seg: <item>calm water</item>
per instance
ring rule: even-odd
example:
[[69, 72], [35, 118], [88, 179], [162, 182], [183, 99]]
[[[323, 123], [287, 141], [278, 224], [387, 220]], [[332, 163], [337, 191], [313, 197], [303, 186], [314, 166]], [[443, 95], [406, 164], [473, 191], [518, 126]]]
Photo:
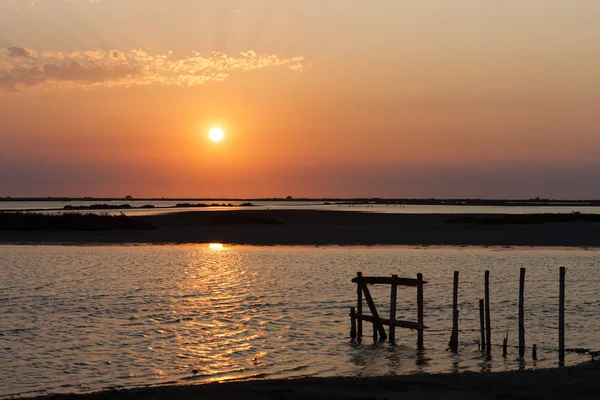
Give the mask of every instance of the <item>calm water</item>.
[[[224, 380], [321, 376], [402, 374], [420, 372], [480, 371], [555, 366], [556, 362], [558, 299], [558, 266], [567, 266], [567, 347], [600, 348], [600, 250], [563, 249], [440, 248], [374, 247], [233, 247], [222, 250], [211, 249], [206, 245], [186, 246], [0, 246], [0, 394], [89, 391], [112, 387], [170, 384], [188, 384]], [[397, 346], [371, 342], [371, 328], [366, 324], [363, 344], [350, 342], [348, 308], [355, 303], [355, 287], [350, 281], [359, 269], [366, 275], [398, 275], [412, 277], [421, 271], [428, 283], [425, 287], [425, 322], [431, 329], [425, 333], [425, 352], [416, 351], [416, 332], [399, 330]], [[483, 294], [483, 269], [491, 270], [491, 286], [493, 341], [498, 345], [507, 331], [510, 345], [516, 344], [519, 267], [527, 267], [526, 306], [527, 345], [537, 343], [540, 349], [537, 363], [528, 356], [524, 364], [518, 363], [516, 348], [504, 359], [496, 346], [492, 361], [486, 361], [477, 350], [478, 300]], [[445, 351], [451, 328], [452, 271], [460, 270], [460, 352], [457, 356]], [[399, 289], [399, 319], [416, 320], [415, 288]], [[389, 290], [371, 289], [381, 313], [385, 314], [389, 301]], [[586, 360], [588, 356], [568, 353], [568, 364]]]
[[[253, 201], [254, 207], [240, 207], [244, 209], [301, 209], [320, 210], [357, 211], [381, 213], [441, 214], [476, 213], [513, 214], [550, 213], [565, 213], [578, 212], [590, 214], [600, 214], [600, 207], [554, 206], [455, 206], [433, 205], [409, 205], [405, 206], [377, 205], [326, 205], [322, 202], [276, 201]], [[40, 210], [61, 209], [67, 204], [77, 206], [97, 204], [96, 203], [117, 205], [128, 204], [134, 207], [139, 207], [148, 204], [158, 207], [172, 207], [184, 201], [98, 201], [86, 202], [82, 201], [64, 202], [55, 201], [41, 202], [10, 202], [6, 201], [0, 202], [0, 209], [13, 211], [22, 210]], [[127, 210], [117, 210], [99, 211], [87, 210], [74, 212], [86, 212], [116, 214], [124, 213], [128, 215], [148, 215], [172, 212], [179, 212], [183, 209], [137, 209]], [[205, 207], [201, 208], [186, 208], [185, 211], [208, 211], [241, 209], [238, 207]], [[215, 200], [213, 201], [188, 201], [192, 203], [211, 203], [241, 205], [244, 201], [232, 202], [224, 200]]]

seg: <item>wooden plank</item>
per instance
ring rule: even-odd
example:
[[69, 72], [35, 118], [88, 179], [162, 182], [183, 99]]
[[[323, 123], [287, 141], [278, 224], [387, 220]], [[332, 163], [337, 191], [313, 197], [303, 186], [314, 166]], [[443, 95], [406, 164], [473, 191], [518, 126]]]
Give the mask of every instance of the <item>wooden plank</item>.
[[560, 267], [560, 286], [559, 309], [559, 365], [564, 367], [565, 355], [565, 341], [564, 322], [565, 300], [565, 283], [566, 267]]
[[418, 284], [417, 287], [417, 291], [418, 313], [418, 339], [417, 343], [418, 349], [423, 349], [423, 331], [424, 321], [423, 288], [424, 283], [422, 274], [418, 272], [417, 277]]
[[351, 324], [350, 337], [353, 339], [355, 339], [357, 334], [356, 333], [356, 316], [355, 307], [350, 307], [350, 313], [349, 315], [351, 319]]
[[485, 353], [486, 346], [485, 331], [485, 327], [484, 306], [484, 300], [480, 298], [479, 302], [480, 322], [480, 330], [481, 340], [480, 338], [481, 346], [481, 351]]
[[389, 341], [393, 344], [395, 341], [395, 327], [394, 322], [396, 318], [397, 296], [397, 284], [395, 283], [398, 277], [397, 275], [392, 275], [391, 295], [390, 302], [390, 316]]
[[525, 355], [525, 338], [524, 315], [524, 293], [525, 275], [526, 271], [525, 268], [520, 268], [520, 277], [519, 300], [519, 356], [522, 360]]
[[458, 349], [458, 291], [459, 275], [459, 271], [454, 271], [453, 294], [453, 321], [452, 326], [451, 337], [448, 345], [452, 352], [456, 352]]
[[491, 326], [490, 303], [489, 282], [490, 272], [485, 270], [485, 306], [486, 328], [486, 352], [489, 357], [491, 354]]
[[[411, 321], [395, 320], [393, 324], [395, 326], [397, 327], [416, 330], [419, 329], [428, 329], [428, 326], [421, 326], [416, 322]], [[376, 318], [369, 315], [364, 315], [356, 318], [371, 322], [373, 322]], [[390, 319], [381, 318], [377, 318], [383, 325], [390, 326], [392, 325], [392, 323]]]
[[[411, 278], [403, 278], [395, 277], [397, 278], [389, 277], [362, 277], [362, 281], [367, 284], [395, 284], [399, 286], [410, 286], [414, 287], [418, 286], [418, 280]], [[352, 279], [353, 284], [358, 282], [358, 276]], [[423, 280], [423, 284], [427, 284], [427, 282]]]
[[361, 281], [359, 281], [359, 285], [361, 285], [363, 290], [364, 296], [370, 309], [371, 313], [377, 320], [373, 321], [374, 325], [379, 333], [380, 340], [385, 340], [387, 337], [384, 327], [379, 320], [380, 318], [369, 290], [367, 286]]
[[[362, 315], [362, 285], [358, 283], [357, 288], [357, 315], [360, 316]], [[362, 320], [359, 319], [357, 325], [357, 336], [359, 340], [362, 338], [363, 334]], [[357, 272], [357, 279], [363, 278], [362, 277], [362, 272]]]

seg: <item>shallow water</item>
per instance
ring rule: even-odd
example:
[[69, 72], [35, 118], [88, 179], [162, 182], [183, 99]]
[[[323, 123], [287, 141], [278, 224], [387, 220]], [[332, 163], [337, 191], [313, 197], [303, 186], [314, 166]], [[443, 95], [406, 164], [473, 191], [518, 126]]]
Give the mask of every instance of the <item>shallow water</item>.
[[[567, 266], [566, 347], [600, 349], [600, 249], [433, 248], [385, 247], [232, 247], [221, 250], [202, 245], [187, 246], [0, 246], [0, 395], [48, 392], [84, 392], [113, 387], [133, 387], [142, 385], [187, 384], [234, 379], [280, 378], [312, 376], [380, 375], [422, 372], [482, 371], [555, 366], [557, 362], [558, 266]], [[429, 283], [425, 287], [425, 351], [416, 351], [416, 331], [397, 330], [397, 346], [371, 341], [371, 327], [366, 323], [363, 343], [350, 342], [348, 308], [355, 303], [356, 288], [350, 281], [358, 270], [367, 275], [399, 275], [413, 278], [420, 271]], [[478, 325], [478, 299], [483, 296], [483, 270], [490, 269], [493, 343], [499, 345], [507, 331], [510, 345], [517, 344], [517, 307], [519, 267], [527, 267], [525, 298], [527, 345], [538, 344], [538, 362], [531, 361], [529, 348], [526, 360], [520, 364], [514, 347], [504, 359], [499, 346], [495, 346], [492, 360], [487, 360], [477, 351]], [[460, 354], [446, 352], [451, 326], [452, 281], [454, 269], [460, 271]], [[401, 288], [398, 294], [398, 319], [416, 320], [415, 288]], [[387, 314], [390, 288], [370, 287], [380, 313]], [[567, 364], [587, 360], [590, 356], [567, 353]]]
[[[45, 212], [68, 212], [99, 213], [117, 215], [121, 213], [133, 216], [150, 215], [186, 211], [227, 211], [244, 209], [261, 210], [275, 209], [326, 210], [402, 214], [406, 213], [413, 214], [523, 214], [546, 213], [567, 213], [578, 212], [588, 214], [600, 214], [600, 207], [592, 206], [460, 206], [438, 205], [408, 205], [404, 206], [394, 205], [339, 205], [333, 204], [327, 205], [322, 202], [312, 201], [253, 201], [253, 207], [212, 207], [168, 208], [184, 201], [134, 201], [120, 200], [116, 201], [74, 201], [70, 202], [58, 201], [0, 201], [0, 210], [16, 211], [23, 210], [62, 210]], [[140, 207], [148, 204], [164, 208], [154, 209], [95, 210], [62, 211], [64, 205], [87, 206], [97, 203], [115, 205], [129, 204], [134, 207]], [[232, 204], [238, 206], [246, 202], [243, 201], [211, 200], [213, 201], [189, 201], [189, 203]]]

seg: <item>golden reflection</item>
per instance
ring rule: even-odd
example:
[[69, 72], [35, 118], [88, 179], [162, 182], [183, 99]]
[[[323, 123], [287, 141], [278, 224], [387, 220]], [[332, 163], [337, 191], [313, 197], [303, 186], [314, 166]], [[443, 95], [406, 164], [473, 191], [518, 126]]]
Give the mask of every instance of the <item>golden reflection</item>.
[[212, 242], [201, 246], [187, 253], [189, 257], [183, 272], [177, 282], [178, 292], [170, 306], [169, 316], [178, 320], [178, 324], [166, 324], [160, 327], [165, 330], [170, 329], [177, 343], [178, 368], [188, 374], [189, 379], [198, 379], [205, 383], [245, 379], [257, 374], [257, 368], [266, 368], [269, 364], [263, 361], [270, 353], [260, 345], [264, 342], [265, 329], [259, 325], [262, 300], [254, 290], [256, 274], [248, 271], [244, 260], [234, 248], [229, 249], [222, 243]]

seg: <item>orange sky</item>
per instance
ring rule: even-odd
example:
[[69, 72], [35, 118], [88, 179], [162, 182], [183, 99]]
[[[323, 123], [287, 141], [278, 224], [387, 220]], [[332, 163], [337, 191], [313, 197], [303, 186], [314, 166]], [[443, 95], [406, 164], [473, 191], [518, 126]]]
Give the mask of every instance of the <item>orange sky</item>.
[[[215, 197], [376, 197], [532, 197], [581, 198], [600, 197], [600, 188], [592, 184], [600, 175], [600, 49], [599, 2], [546, 0], [492, 2], [468, 1], [304, 1], [80, 0], [0, 0], [0, 196], [100, 196]], [[224, 141], [216, 144], [208, 141], [208, 130], [217, 125], [227, 133]]]

